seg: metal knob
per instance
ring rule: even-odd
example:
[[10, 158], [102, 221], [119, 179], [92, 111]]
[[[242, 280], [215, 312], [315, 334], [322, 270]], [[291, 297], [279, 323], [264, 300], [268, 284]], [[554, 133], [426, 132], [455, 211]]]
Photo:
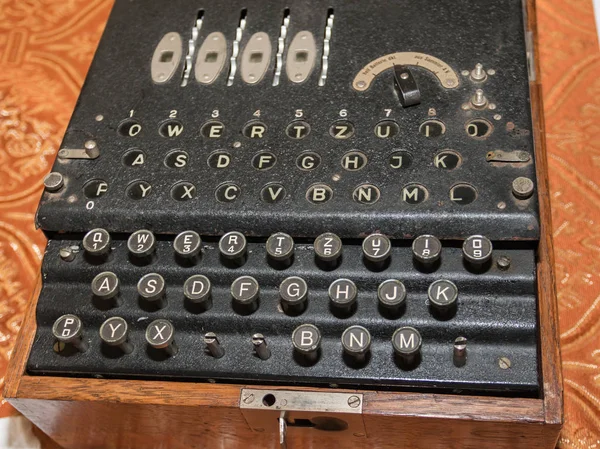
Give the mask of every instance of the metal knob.
[[341, 339], [343, 349], [345, 354], [353, 359], [354, 362], [359, 363], [365, 363], [367, 354], [370, 350], [371, 342], [371, 336], [368, 330], [364, 327], [355, 325], [347, 328], [343, 333]]
[[479, 235], [475, 235], [467, 238], [463, 243], [462, 250], [464, 259], [470, 264], [476, 267], [484, 264], [490, 260], [492, 256], [493, 246], [491, 241], [486, 237]]
[[316, 363], [319, 357], [319, 351], [321, 343], [321, 334], [318, 328], [311, 324], [301, 324], [292, 332], [292, 343], [295, 351], [299, 356], [301, 360], [309, 364], [313, 364]]
[[81, 319], [75, 315], [71, 314], [67, 314], [58, 318], [53, 325], [52, 330], [53, 336], [59, 343], [59, 351], [63, 349], [65, 345], [70, 345], [82, 352], [86, 351], [88, 347], [87, 343], [83, 338], [83, 325]]
[[122, 317], [112, 317], [103, 322], [100, 328], [99, 333], [102, 342], [109, 346], [118, 347], [123, 353], [128, 354], [133, 351], [133, 346], [129, 341], [129, 331], [127, 322]]
[[260, 287], [257, 280], [250, 276], [241, 276], [234, 280], [231, 286], [231, 294], [235, 304], [243, 309], [243, 310], [251, 312], [255, 311], [258, 307], [258, 302], [260, 291]]
[[111, 237], [108, 231], [100, 228], [96, 228], [88, 232], [84, 237], [82, 241], [82, 246], [86, 253], [92, 256], [105, 256], [111, 251]]
[[397, 329], [392, 336], [392, 345], [396, 356], [402, 367], [413, 367], [417, 364], [420, 353], [422, 342], [421, 334], [414, 328], [409, 326]]
[[314, 242], [314, 250], [317, 261], [323, 268], [332, 269], [338, 265], [341, 257], [343, 248], [342, 241], [336, 234], [330, 233], [324, 233], [317, 237]]
[[435, 264], [440, 258], [442, 247], [440, 240], [436, 237], [432, 235], [422, 235], [413, 240], [412, 249], [414, 259], [421, 264], [429, 267]]
[[174, 341], [175, 328], [171, 322], [165, 319], [157, 319], [149, 324], [146, 329], [145, 336], [147, 342], [150, 347], [157, 350], [163, 350], [166, 354], [171, 356], [177, 353], [178, 349]]
[[375, 233], [377, 234], [372, 234], [363, 240], [362, 249], [364, 257], [370, 263], [372, 267], [379, 269], [384, 267], [390, 256], [392, 247], [389, 239], [386, 235]]
[[294, 241], [292, 237], [282, 232], [271, 235], [266, 242], [266, 250], [270, 261], [276, 268], [287, 268], [292, 264], [294, 252]]
[[136, 258], [144, 258], [152, 255], [156, 248], [156, 239], [153, 233], [148, 230], [139, 230], [132, 233], [127, 242], [127, 245], [130, 255]]
[[235, 231], [226, 233], [222, 236], [219, 242], [219, 249], [222, 259], [240, 266], [245, 262], [247, 253], [247, 244], [245, 236], [239, 232]]
[[307, 284], [302, 278], [293, 276], [295, 277], [288, 277], [282, 281], [279, 288], [280, 302], [284, 312], [289, 315], [296, 315], [302, 313], [305, 309], [307, 304], [308, 288]]
[[108, 272], [103, 272], [94, 277], [91, 284], [91, 289], [94, 296], [102, 300], [114, 302], [115, 299], [119, 292], [119, 279], [115, 273], [106, 271]]
[[193, 231], [184, 231], [177, 235], [174, 240], [173, 245], [174, 250], [177, 256], [186, 259], [193, 259], [200, 253], [201, 249], [202, 240], [199, 234]]
[[328, 293], [332, 307], [339, 312], [346, 314], [350, 314], [355, 306], [357, 297], [358, 290], [354, 282], [348, 279], [337, 279], [329, 285]]
[[159, 309], [165, 308], [166, 304], [165, 296], [166, 290], [166, 286], [164, 278], [159, 273], [148, 273], [139, 280], [137, 287], [138, 294], [147, 301], [154, 304]]
[[184, 282], [183, 289], [184, 295], [186, 299], [195, 304], [202, 304], [207, 309], [211, 307], [212, 303], [211, 289], [212, 289], [210, 280], [205, 275], [193, 275]]
[[377, 293], [379, 304], [390, 312], [398, 312], [404, 306], [407, 294], [405, 286], [400, 280], [390, 279], [381, 283], [378, 288]]

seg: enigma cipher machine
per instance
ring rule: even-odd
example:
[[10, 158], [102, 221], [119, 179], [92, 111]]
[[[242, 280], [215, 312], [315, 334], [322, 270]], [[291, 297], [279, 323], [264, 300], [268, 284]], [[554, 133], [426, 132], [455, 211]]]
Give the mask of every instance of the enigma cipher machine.
[[64, 447], [335, 447], [553, 447], [561, 419], [545, 164], [532, 28], [534, 5], [514, 0], [251, 1], [117, 0], [45, 187], [36, 219], [48, 238], [37, 303], [22, 344], [17, 386], [6, 397]]

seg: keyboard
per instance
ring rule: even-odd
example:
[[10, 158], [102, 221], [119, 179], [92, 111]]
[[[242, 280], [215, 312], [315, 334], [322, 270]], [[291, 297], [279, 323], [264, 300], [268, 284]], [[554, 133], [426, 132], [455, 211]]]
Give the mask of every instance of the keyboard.
[[45, 187], [36, 220], [49, 239], [42, 268], [43, 285], [36, 310], [37, 331], [26, 369], [32, 375], [365, 388], [525, 397], [540, 397], [536, 262], [540, 231], [530, 97], [531, 51], [525, 34], [521, 2], [512, 0], [412, 2], [356, 1], [244, 2], [207, 0], [200, 5], [185, 0], [136, 2], [117, 0]]

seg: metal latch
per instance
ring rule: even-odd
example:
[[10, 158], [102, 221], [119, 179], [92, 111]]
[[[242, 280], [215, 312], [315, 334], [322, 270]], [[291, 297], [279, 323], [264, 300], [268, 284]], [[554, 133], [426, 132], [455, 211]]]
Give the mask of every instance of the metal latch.
[[84, 143], [84, 148], [80, 149], [70, 149], [64, 148], [58, 151], [58, 159], [95, 159], [100, 156], [100, 151], [98, 146], [96, 142], [92, 140], [89, 140]]
[[526, 163], [531, 160], [531, 156], [528, 152], [524, 151], [509, 151], [496, 150], [490, 151], [486, 154], [486, 162], [512, 163]]
[[362, 415], [363, 403], [363, 395], [358, 393], [337, 393], [258, 389], [242, 389], [239, 406], [248, 425], [255, 432], [278, 432], [281, 448], [287, 448], [287, 436], [295, 432], [337, 432], [350, 435], [354, 438], [365, 438], [366, 434]]

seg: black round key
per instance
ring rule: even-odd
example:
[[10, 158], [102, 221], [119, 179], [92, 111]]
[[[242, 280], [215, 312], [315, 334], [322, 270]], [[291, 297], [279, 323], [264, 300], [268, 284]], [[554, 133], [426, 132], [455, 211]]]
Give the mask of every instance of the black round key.
[[129, 238], [127, 242], [127, 246], [130, 254], [136, 257], [145, 257], [151, 255], [155, 250], [156, 243], [156, 239], [154, 235], [151, 231], [147, 230], [138, 230], [133, 233]]
[[320, 260], [326, 263], [333, 263], [337, 262], [342, 253], [342, 248], [343, 248], [341, 239], [335, 234], [331, 233], [324, 233], [317, 237], [314, 242], [314, 249], [316, 257]]
[[279, 293], [282, 307], [285, 313], [290, 314], [295, 314], [303, 311], [306, 307], [308, 288], [307, 284], [302, 278], [293, 276], [285, 279], [281, 282], [279, 289]]
[[152, 348], [157, 349], [165, 350], [167, 354], [174, 355], [177, 351], [174, 341], [175, 328], [171, 322], [165, 319], [157, 319], [149, 324], [146, 329], [145, 336], [146, 341]]
[[76, 348], [83, 353], [87, 348], [87, 344], [83, 339], [83, 324], [80, 318], [75, 315], [67, 314], [58, 318], [54, 323], [52, 329], [53, 335], [58, 342], [64, 344], [69, 344]]
[[140, 296], [146, 300], [155, 304], [159, 308], [165, 307], [164, 299], [166, 288], [164, 277], [157, 273], [150, 273], [143, 276], [139, 281], [137, 285], [137, 289]]
[[439, 260], [441, 253], [442, 245], [439, 239], [432, 235], [422, 235], [413, 240], [412, 249], [414, 258], [419, 262], [426, 265], [430, 265]]
[[337, 309], [344, 312], [349, 312], [355, 304], [356, 302], [358, 290], [354, 282], [348, 279], [338, 279], [331, 283], [328, 290], [328, 294], [332, 305]]
[[206, 276], [200, 275], [193, 275], [186, 280], [183, 286], [184, 296], [190, 301], [198, 304], [207, 302], [211, 300], [211, 282]]
[[475, 235], [467, 238], [463, 243], [462, 252], [463, 250], [463, 256], [466, 261], [474, 265], [481, 265], [489, 261], [492, 256], [493, 246], [491, 241], [486, 237], [479, 235]]
[[235, 231], [226, 233], [222, 236], [219, 242], [219, 249], [220, 253], [225, 259], [239, 261], [243, 260], [246, 254], [247, 248], [247, 244], [245, 236], [239, 232]]
[[176, 254], [181, 257], [186, 258], [192, 258], [196, 256], [200, 253], [202, 240], [198, 233], [191, 231], [184, 231], [177, 235], [173, 243], [173, 247]]
[[401, 281], [393, 279], [387, 279], [378, 286], [377, 294], [379, 302], [385, 309], [398, 310], [405, 302], [407, 294], [405, 286]]
[[93, 256], [102, 256], [107, 254], [110, 252], [111, 238], [109, 233], [105, 230], [100, 228], [96, 228], [88, 232], [83, 238], [82, 245], [85, 251], [89, 254]]
[[371, 336], [368, 330], [361, 326], [355, 325], [347, 328], [342, 335], [341, 340], [344, 353], [353, 358], [357, 362], [364, 362], [367, 354], [369, 352], [371, 344]]
[[321, 343], [321, 334], [318, 328], [311, 324], [301, 324], [300, 326], [296, 327], [292, 334], [292, 342], [294, 349], [301, 357], [305, 362], [313, 363], [317, 361], [319, 354], [318, 355]]
[[257, 301], [259, 297], [260, 287], [257, 280], [250, 276], [241, 276], [234, 280], [231, 286], [231, 294], [235, 302], [243, 306], [248, 306], [254, 308], [257, 306]]
[[129, 331], [127, 322], [122, 317], [110, 317], [100, 326], [99, 334], [102, 341], [109, 346], [119, 347], [126, 354], [131, 353], [133, 349], [133, 345], [128, 340]]
[[119, 280], [115, 273], [106, 271], [99, 274], [93, 279], [91, 285], [92, 293], [97, 297], [102, 299], [107, 300], [114, 298], [119, 292]]
[[376, 233], [370, 235], [364, 239], [362, 246], [364, 257], [369, 261], [378, 264], [385, 262], [390, 255], [391, 249], [391, 241], [385, 235]]
[[412, 363], [420, 352], [422, 342], [422, 338], [419, 332], [415, 328], [406, 326], [408, 327], [401, 327], [395, 331], [392, 337], [392, 346], [397, 357], [403, 362], [408, 364]]
[[433, 282], [428, 289], [428, 298], [431, 306], [439, 310], [445, 310], [455, 306], [458, 298], [458, 288], [454, 283], [448, 280], [442, 279]]
[[294, 239], [289, 235], [281, 232], [272, 235], [267, 239], [266, 248], [267, 253], [270, 259], [280, 264], [289, 265], [291, 262], [294, 252]]

